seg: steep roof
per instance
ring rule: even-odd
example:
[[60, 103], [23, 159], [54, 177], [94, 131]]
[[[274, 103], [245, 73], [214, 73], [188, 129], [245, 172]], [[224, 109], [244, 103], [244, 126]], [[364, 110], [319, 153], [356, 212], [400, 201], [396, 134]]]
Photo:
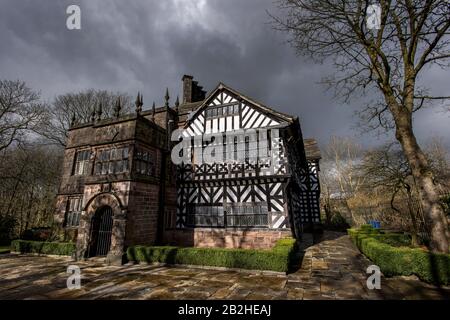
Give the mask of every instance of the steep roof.
[[288, 122], [292, 122], [296, 117], [277, 111], [259, 102], [254, 99], [247, 96], [228, 86], [221, 82], [201, 103], [193, 113], [188, 117], [187, 121], [193, 118], [206, 107], [211, 98], [214, 97], [217, 92], [224, 89], [230, 92], [235, 95], [240, 97], [261, 110], [262, 111], [273, 115], [283, 120]]

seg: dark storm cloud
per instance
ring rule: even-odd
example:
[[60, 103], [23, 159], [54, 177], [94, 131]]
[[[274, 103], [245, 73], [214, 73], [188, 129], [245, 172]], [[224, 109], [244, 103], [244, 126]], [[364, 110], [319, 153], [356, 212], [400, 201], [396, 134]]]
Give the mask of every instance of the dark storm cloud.
[[[181, 75], [192, 74], [206, 89], [211, 90], [221, 81], [250, 96], [280, 110], [300, 117], [305, 137], [317, 137], [322, 144], [326, 143], [330, 135], [354, 136], [365, 143], [378, 143], [371, 135], [361, 136], [354, 128], [357, 119], [352, 115], [358, 103], [348, 106], [337, 103], [318, 83], [322, 77], [333, 72], [332, 67], [325, 65], [315, 65], [296, 56], [293, 51], [286, 43], [285, 35], [272, 31], [266, 10], [277, 11], [271, 0], [136, 1], [58, 1], [2, 0], [0, 14], [0, 79], [23, 79], [32, 87], [41, 91], [44, 98], [51, 100], [57, 94], [91, 88], [125, 91], [134, 96], [138, 90], [144, 93], [144, 103], [149, 106], [153, 100], [161, 105], [165, 87], [169, 87], [173, 101], [181, 91]], [[425, 112], [417, 123], [417, 130], [422, 140], [433, 135], [448, 136], [449, 114]], [[82, 30], [66, 30], [66, 7], [71, 4], [79, 4], [82, 12]], [[431, 83], [436, 82], [436, 89], [439, 94], [449, 94], [444, 84], [448, 76], [437, 69], [427, 81]]]

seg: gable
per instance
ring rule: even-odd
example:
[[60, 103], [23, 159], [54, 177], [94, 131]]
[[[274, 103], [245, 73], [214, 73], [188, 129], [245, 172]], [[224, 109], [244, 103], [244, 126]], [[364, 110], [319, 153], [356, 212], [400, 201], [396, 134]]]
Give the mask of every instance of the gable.
[[270, 126], [279, 125], [280, 123], [267, 116], [246, 104], [242, 103], [242, 127], [245, 129], [265, 127]]
[[192, 136], [222, 132], [228, 132], [243, 129], [254, 129], [275, 126], [287, 120], [281, 119], [279, 115], [267, 108], [263, 108], [244, 96], [222, 85], [219, 86], [191, 116], [185, 127], [185, 136]]
[[222, 92], [217, 93], [217, 94], [214, 98], [213, 96], [213, 101], [208, 104], [208, 106], [216, 106], [231, 103], [238, 103], [238, 100], [237, 100], [232, 96], [228, 93], [223, 90]]

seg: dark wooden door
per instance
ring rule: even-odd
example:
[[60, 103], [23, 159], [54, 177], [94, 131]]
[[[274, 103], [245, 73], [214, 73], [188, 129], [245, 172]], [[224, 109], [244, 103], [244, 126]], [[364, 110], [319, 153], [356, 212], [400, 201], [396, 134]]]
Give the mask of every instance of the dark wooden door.
[[113, 226], [112, 209], [106, 205], [105, 207], [99, 208], [94, 215], [91, 225], [90, 240], [89, 253], [89, 257], [100, 256], [106, 256], [110, 249], [111, 242], [112, 224]]

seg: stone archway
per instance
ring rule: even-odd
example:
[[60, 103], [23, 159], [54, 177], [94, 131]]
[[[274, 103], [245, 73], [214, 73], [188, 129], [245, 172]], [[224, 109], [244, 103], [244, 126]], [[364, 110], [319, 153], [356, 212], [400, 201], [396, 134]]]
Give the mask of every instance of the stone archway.
[[76, 256], [77, 260], [83, 260], [89, 256], [89, 252], [88, 252], [91, 234], [93, 218], [96, 212], [106, 207], [110, 208], [112, 212], [112, 220], [111, 242], [109, 250], [106, 256], [106, 261], [111, 264], [121, 264], [124, 246], [126, 225], [126, 211], [121, 204], [119, 199], [113, 193], [100, 193], [89, 200], [84, 209], [81, 218], [77, 240], [77, 249]]

